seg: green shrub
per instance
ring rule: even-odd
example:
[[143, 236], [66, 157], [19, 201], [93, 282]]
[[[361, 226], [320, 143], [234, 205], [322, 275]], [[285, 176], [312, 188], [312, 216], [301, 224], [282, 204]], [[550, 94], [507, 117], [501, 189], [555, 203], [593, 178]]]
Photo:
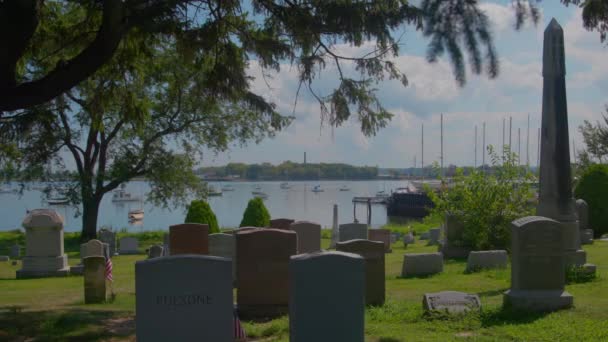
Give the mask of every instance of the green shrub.
[[533, 214], [533, 206], [529, 201], [533, 197], [530, 187], [532, 180], [532, 175], [523, 168], [517, 165], [517, 156], [506, 149], [501, 159], [490, 145], [488, 151], [492, 161], [492, 173], [486, 173], [476, 170], [466, 177], [461, 169], [458, 169], [452, 185], [437, 193], [427, 189], [428, 195], [436, 205], [431, 214], [443, 217], [447, 214], [453, 215], [457, 221], [462, 222], [463, 226], [462, 238], [457, 241], [450, 241], [455, 245], [479, 250], [500, 249], [510, 250], [510, 225], [513, 220]]
[[185, 223], [192, 223], [207, 224], [209, 227], [209, 234], [218, 233], [220, 232], [216, 217], [209, 205], [206, 201], [200, 200], [193, 200], [188, 208], [187, 217], [186, 215]]
[[608, 233], [608, 165], [595, 164], [589, 166], [582, 176], [575, 190], [575, 197], [586, 201], [589, 207], [589, 222], [590, 228], [594, 230], [595, 237], [599, 237], [603, 234]]
[[240, 224], [240, 227], [250, 226], [253, 227], [269, 227], [270, 223], [270, 215], [261, 198], [255, 198], [250, 200], [246, 209], [243, 215], [243, 218]]

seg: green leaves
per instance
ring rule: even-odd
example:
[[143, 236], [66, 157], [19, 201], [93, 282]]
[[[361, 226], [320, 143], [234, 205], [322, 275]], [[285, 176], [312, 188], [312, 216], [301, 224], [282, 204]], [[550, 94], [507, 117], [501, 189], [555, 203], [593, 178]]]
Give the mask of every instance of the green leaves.
[[465, 177], [460, 169], [448, 188], [438, 193], [432, 191], [428, 193], [436, 206], [433, 210], [433, 214], [443, 216], [447, 214], [454, 215], [464, 226], [462, 241], [455, 242], [460, 245], [478, 250], [493, 249], [510, 249], [510, 224], [514, 219], [531, 214], [533, 209], [532, 194], [530, 188], [533, 181], [532, 175], [523, 168], [517, 165], [517, 156], [504, 147], [504, 157], [499, 157], [490, 145], [488, 149], [493, 165], [492, 170], [475, 170], [469, 175]]
[[269, 227], [270, 223], [270, 215], [261, 198], [252, 198], [249, 202], [247, 207], [243, 215], [243, 218], [240, 224], [240, 227]]

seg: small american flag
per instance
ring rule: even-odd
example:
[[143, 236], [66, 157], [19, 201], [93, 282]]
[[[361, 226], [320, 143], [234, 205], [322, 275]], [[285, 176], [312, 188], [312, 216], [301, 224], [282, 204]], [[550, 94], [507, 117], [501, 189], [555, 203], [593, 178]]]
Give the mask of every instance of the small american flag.
[[113, 265], [109, 254], [107, 249], [105, 249], [104, 253], [106, 258], [105, 267], [105, 277], [108, 281], [113, 282], [113, 274], [112, 276]]
[[235, 341], [241, 342], [242, 341], [247, 341], [247, 338], [244, 330], [239, 319], [238, 314], [236, 308], [234, 310], [234, 328], [233, 326], [234, 333], [234, 337]]

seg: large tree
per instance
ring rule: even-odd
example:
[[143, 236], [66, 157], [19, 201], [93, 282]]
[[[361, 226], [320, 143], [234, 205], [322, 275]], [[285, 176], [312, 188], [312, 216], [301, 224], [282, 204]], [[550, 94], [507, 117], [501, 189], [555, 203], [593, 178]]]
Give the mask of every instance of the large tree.
[[[210, 83], [215, 58], [194, 54], [187, 57], [177, 51], [174, 39], [153, 39], [148, 36], [133, 33], [124, 39], [111, 62], [74, 88], [45, 105], [39, 105], [31, 111], [40, 118], [31, 128], [28, 135], [17, 137], [17, 156], [11, 159], [24, 178], [31, 176], [46, 177], [45, 171], [41, 173], [39, 155], [48, 155], [55, 165], [74, 164], [76, 169], [68, 178], [67, 194], [73, 205], [82, 204], [82, 239], [87, 240], [96, 236], [99, 206], [103, 196], [135, 177], [145, 176], [152, 187], [147, 199], [159, 205], [182, 205], [193, 195], [199, 198], [205, 197], [201, 180], [193, 173], [196, 162], [201, 159], [203, 147], [212, 151], [223, 151], [232, 143], [258, 141], [284, 127], [291, 119], [278, 114], [272, 105], [238, 85], [219, 92]], [[11, 126], [4, 123], [3, 128], [9, 130]]]
[[[392, 36], [393, 30], [405, 24], [414, 24], [432, 37], [429, 59], [433, 60], [439, 50], [448, 49], [455, 63], [457, 76], [460, 81], [463, 70], [460, 53], [461, 45], [472, 52], [476, 73], [481, 56], [476, 50], [478, 43], [487, 44], [492, 40], [487, 34], [487, 22], [478, 9], [479, 1], [463, 0], [423, 0], [419, 8], [405, 0], [344, 1], [312, 0], [155, 0], [1, 0], [0, 8], [0, 112], [23, 109], [46, 102], [63, 93], [91, 75], [110, 60], [124, 37], [135, 30], [153, 34], [169, 34], [186, 39], [196, 47], [210, 52], [217, 41], [212, 39], [220, 28], [226, 34], [245, 39], [244, 44], [251, 53], [264, 51], [262, 60], [269, 65], [276, 65], [277, 58], [287, 58], [293, 61], [317, 64], [342, 57], [331, 51], [331, 43], [337, 40], [357, 45], [367, 38], [377, 40], [379, 55], [396, 51], [395, 40]], [[560, 0], [566, 5], [584, 6], [583, 17], [586, 29], [599, 31], [604, 40], [608, 26], [608, 6], [603, 0]], [[67, 47], [74, 48], [73, 53], [42, 73], [34, 72], [26, 68], [32, 61], [57, 52]], [[66, 31], [60, 17], [48, 15], [48, 8], [57, 6], [68, 8], [74, 6], [88, 14], [71, 22], [71, 28]], [[517, 13], [518, 25], [528, 18], [538, 19], [538, 10], [535, 6], [540, 0], [512, 0]], [[56, 44], [55, 49], [40, 49], [39, 42], [45, 39], [53, 40]], [[96, 24], [86, 30], [80, 29], [94, 18]], [[302, 68], [302, 76], [310, 77], [310, 70]], [[376, 69], [383, 64], [374, 64]]]

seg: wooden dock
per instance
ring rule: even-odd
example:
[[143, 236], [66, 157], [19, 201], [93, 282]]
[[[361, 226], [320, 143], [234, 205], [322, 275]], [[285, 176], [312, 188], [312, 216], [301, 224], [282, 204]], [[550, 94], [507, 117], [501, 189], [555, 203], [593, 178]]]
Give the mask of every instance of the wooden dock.
[[355, 203], [368, 204], [366, 203], [381, 205], [386, 205], [388, 202], [389, 197], [353, 197], [352, 202]]

